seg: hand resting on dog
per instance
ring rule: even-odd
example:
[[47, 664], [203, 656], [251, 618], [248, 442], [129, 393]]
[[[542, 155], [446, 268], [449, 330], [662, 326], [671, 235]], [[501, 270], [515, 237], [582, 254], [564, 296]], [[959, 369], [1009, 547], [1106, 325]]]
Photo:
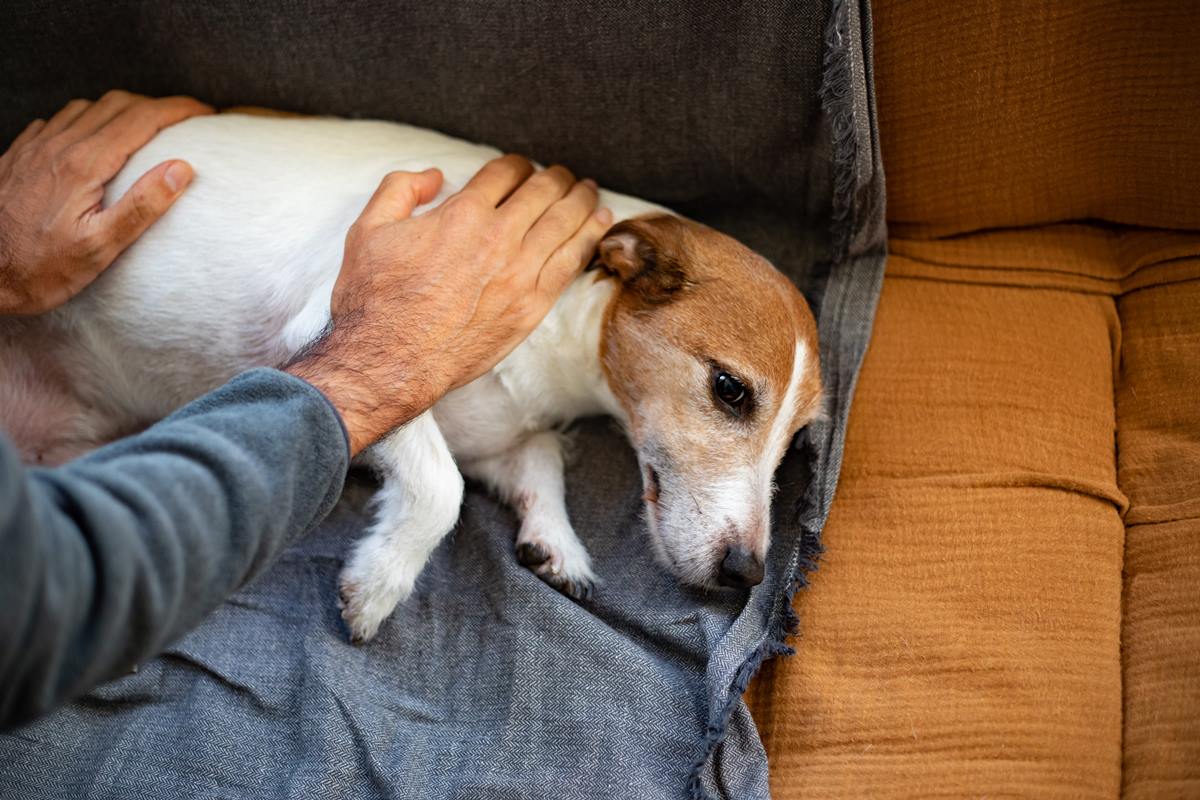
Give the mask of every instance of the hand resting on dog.
[[195, 115], [213, 113], [210, 107], [190, 98], [176, 97], [155, 100], [124, 92], [111, 92], [95, 103], [74, 99], [48, 121], [34, 120], [0, 157], [0, 314], [39, 314], [65, 302], [88, 285], [173, 204], [193, 178], [192, 166], [181, 160], [166, 161], [149, 170], [113, 207], [101, 208], [105, 184], [119, 172], [130, 156], [163, 128]]
[[579, 182], [562, 166], [535, 173], [530, 162], [517, 156], [506, 156], [488, 163], [463, 190], [427, 214], [409, 219], [413, 209], [434, 199], [443, 181], [437, 169], [414, 174], [401, 172], [389, 174], [347, 236], [346, 256], [332, 295], [333, 329], [288, 370], [321, 389], [337, 405], [349, 432], [352, 455], [432, 406], [441, 396], [490, 370], [538, 325], [566, 286], [579, 274], [613, 219], [606, 208], [593, 214], [599, 194], [593, 181]]

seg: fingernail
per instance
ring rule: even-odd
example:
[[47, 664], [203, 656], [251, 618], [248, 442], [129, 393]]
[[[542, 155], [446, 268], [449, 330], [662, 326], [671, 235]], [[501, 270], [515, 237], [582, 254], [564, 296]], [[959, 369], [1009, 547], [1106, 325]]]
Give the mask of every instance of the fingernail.
[[169, 166], [164, 174], [164, 181], [172, 193], [178, 192], [184, 188], [190, 180], [191, 176], [189, 167], [181, 162], [174, 162]]
[[596, 217], [602, 224], [607, 225], [611, 224], [613, 219], [613, 215], [610, 209], [606, 208], [602, 208], [596, 212]]
[[598, 189], [597, 183], [591, 178], [585, 178], [582, 182], [586, 185], [593, 189]]

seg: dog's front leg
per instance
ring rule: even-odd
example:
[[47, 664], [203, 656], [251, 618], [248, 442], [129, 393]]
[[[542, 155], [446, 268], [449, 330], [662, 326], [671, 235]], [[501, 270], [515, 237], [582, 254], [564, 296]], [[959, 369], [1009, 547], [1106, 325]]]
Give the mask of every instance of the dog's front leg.
[[576, 535], [569, 520], [565, 502], [561, 435], [545, 430], [530, 436], [504, 454], [464, 463], [463, 468], [467, 474], [486, 483], [513, 507], [521, 518], [521, 526], [516, 541], [516, 554], [519, 561], [553, 587], [575, 599], [590, 599], [596, 580], [587, 551]]
[[341, 613], [355, 641], [372, 639], [382, 621], [411, 593], [417, 578], [435, 547], [455, 525], [460, 513], [464, 483], [441, 432], [430, 413], [425, 413], [387, 436], [369, 450], [365, 457], [383, 481], [377, 499], [376, 518], [367, 536], [357, 544], [340, 577]]

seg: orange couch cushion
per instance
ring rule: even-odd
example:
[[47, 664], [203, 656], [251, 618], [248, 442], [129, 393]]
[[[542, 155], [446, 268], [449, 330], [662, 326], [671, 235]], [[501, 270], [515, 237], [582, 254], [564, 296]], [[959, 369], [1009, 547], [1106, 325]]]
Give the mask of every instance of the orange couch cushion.
[[[960, 796], [1114, 797], [1121, 781], [1121, 578], [1124, 498], [1115, 485], [1113, 382], [1120, 331], [1112, 297], [1072, 288], [1031, 288], [966, 280], [950, 265], [946, 276], [905, 274], [925, 266], [893, 254], [850, 420], [841, 482], [824, 538], [827, 550], [809, 591], [798, 594], [796, 607], [803, 625], [797, 657], [769, 664], [748, 695], [771, 762], [772, 790], [776, 798]], [[990, 247], [961, 244], [983, 263]]]
[[[1146, 288], [1120, 298], [1118, 305], [1123, 331], [1121, 377], [1117, 398], [1119, 482], [1132, 503], [1126, 517], [1125, 610], [1123, 633], [1125, 693], [1124, 710], [1124, 793], [1127, 798], [1200, 797], [1200, 280]], [[1177, 275], [1200, 264], [1200, 259], [1177, 263]]]
[[850, 419], [842, 480], [825, 535], [828, 551], [809, 591], [796, 596], [803, 627], [795, 658], [770, 663], [748, 695], [768, 752], [776, 797], [1026, 795], [1152, 798], [1200, 796], [1200, 235], [1089, 225], [1063, 225], [929, 241], [893, 239], [883, 297]]
[[880, 0], [872, 4], [875, 34], [875, 82], [881, 146], [887, 177], [889, 226], [894, 235], [922, 237], [1089, 218], [1134, 225], [1200, 229], [1200, 145], [1200, 14], [1194, 4], [1175, 0], [1052, 2], [1040, 0], [989, 0], [952, 4], [941, 0]]

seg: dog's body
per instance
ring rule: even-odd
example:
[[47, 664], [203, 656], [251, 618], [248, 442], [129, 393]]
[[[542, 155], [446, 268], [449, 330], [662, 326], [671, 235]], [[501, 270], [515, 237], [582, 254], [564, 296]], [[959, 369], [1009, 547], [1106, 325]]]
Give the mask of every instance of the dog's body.
[[[577, 598], [589, 594], [594, 580], [588, 556], [566, 517], [558, 427], [582, 415], [609, 414], [622, 421], [638, 449], [646, 481], [650, 531], [663, 562], [687, 582], [710, 583], [730, 574], [740, 584], [756, 583], [769, 539], [770, 477], [794, 431], [817, 413], [819, 392], [813, 320], [797, 291], [761, 259], [721, 235], [630, 197], [602, 193], [617, 220], [659, 214], [616, 226], [600, 249], [601, 270], [588, 271], [572, 284], [539, 328], [491, 373], [443, 398], [434, 409], [389, 435], [364, 456], [382, 478], [376, 521], [345, 567], [342, 579], [343, 612], [354, 636], [366, 639], [409, 592], [432, 550], [457, 521], [465, 474], [484, 481], [515, 507], [523, 520], [517, 541], [520, 560], [550, 583]], [[324, 331], [346, 232], [385, 172], [440, 167], [447, 180], [438, 202], [463, 185], [497, 151], [406, 126], [379, 122], [222, 116], [192, 119], [163, 132], [134, 157], [107, 189], [106, 200], [118, 197], [149, 167], [167, 158], [187, 158], [198, 175], [179, 203], [90, 288], [63, 308], [37, 319], [0, 321], [0, 420], [30, 462], [57, 463], [146, 426], [248, 367], [283, 363]], [[715, 307], [760, 327], [731, 338], [719, 332], [711, 346], [700, 328]], [[686, 417], [700, 413], [731, 441], [726, 449], [700, 439]], [[692, 404], [697, 385], [717, 414]], [[734, 384], [755, 395], [732, 403]], [[760, 297], [739, 301], [739, 291]]]

